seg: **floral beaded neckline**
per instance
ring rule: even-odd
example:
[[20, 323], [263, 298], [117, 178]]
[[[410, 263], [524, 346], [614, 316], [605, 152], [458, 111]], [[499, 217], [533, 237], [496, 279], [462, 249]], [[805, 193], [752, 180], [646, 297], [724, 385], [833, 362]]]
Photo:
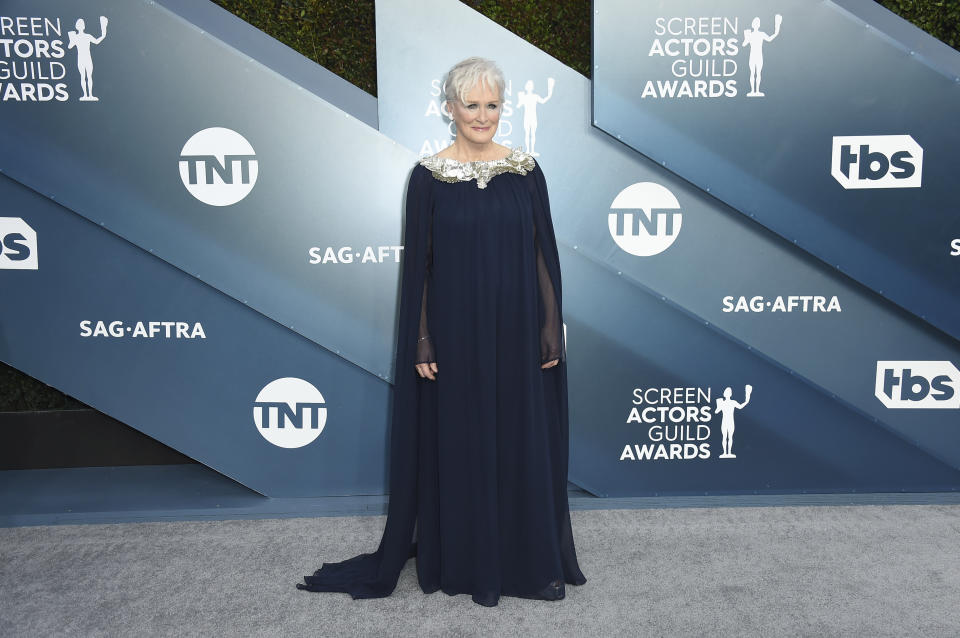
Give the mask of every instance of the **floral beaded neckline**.
[[532, 155], [526, 152], [520, 147], [514, 147], [508, 155], [502, 158], [491, 160], [480, 160], [464, 162], [451, 158], [443, 158], [435, 155], [422, 158], [419, 163], [431, 171], [433, 176], [440, 181], [451, 183], [476, 179], [478, 188], [483, 189], [493, 177], [505, 172], [510, 172], [524, 175], [533, 168], [535, 163]]

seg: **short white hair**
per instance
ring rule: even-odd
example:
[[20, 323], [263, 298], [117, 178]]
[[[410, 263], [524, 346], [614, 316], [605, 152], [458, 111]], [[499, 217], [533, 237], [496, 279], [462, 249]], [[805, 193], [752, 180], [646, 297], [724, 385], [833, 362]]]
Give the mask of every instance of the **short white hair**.
[[491, 60], [478, 57], [470, 57], [454, 65], [445, 75], [443, 84], [445, 100], [465, 102], [466, 93], [470, 91], [481, 79], [489, 88], [496, 88], [501, 101], [503, 97], [505, 82], [501, 69]]

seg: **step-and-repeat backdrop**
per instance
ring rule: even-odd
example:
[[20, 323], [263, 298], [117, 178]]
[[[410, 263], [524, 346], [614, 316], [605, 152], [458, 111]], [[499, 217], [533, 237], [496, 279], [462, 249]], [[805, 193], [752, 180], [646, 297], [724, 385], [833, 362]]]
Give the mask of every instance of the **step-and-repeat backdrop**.
[[570, 480], [597, 495], [936, 490], [960, 487], [960, 370], [960, 224], [951, 151], [960, 141], [949, 114], [960, 109], [960, 54], [952, 76], [835, 2], [689, 0], [670, 2], [595, 1], [593, 82], [457, 1], [384, 1], [376, 5], [379, 131], [331, 104], [345, 104], [334, 83], [305, 90], [274, 56], [267, 65], [194, 24], [180, 2], [177, 13], [152, 2], [5, 2], [0, 13], [0, 191], [0, 276], [7, 301], [0, 325], [0, 358], [271, 497], [384, 492], [405, 182], [418, 155], [435, 153], [451, 141], [454, 129], [440, 100], [443, 73], [471, 54], [494, 58], [508, 77], [498, 142], [532, 151], [546, 174], [563, 269], [571, 423]]

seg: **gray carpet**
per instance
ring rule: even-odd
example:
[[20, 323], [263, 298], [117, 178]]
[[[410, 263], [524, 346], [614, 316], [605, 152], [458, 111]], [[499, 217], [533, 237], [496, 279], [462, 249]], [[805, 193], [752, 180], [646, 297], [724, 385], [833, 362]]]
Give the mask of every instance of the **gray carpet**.
[[334, 561], [376, 548], [385, 518], [380, 516], [165, 522], [17, 527], [0, 529], [0, 636], [230, 635], [399, 636], [670, 636], [960, 636], [960, 505], [859, 505], [847, 506], [687, 508], [573, 511], [572, 516], [581, 567], [589, 582], [580, 587], [568, 586], [566, 600], [551, 602], [502, 597], [498, 607], [482, 608], [465, 595], [423, 594], [417, 586], [414, 561], [408, 562], [390, 598], [353, 601], [347, 594], [300, 592], [293, 585], [325, 560]]

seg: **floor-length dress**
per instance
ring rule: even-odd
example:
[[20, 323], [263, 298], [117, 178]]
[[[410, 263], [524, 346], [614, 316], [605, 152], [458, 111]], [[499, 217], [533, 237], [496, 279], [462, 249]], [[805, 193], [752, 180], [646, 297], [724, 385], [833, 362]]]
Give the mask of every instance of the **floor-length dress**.
[[[296, 587], [307, 590], [349, 592], [354, 599], [390, 596], [407, 559], [415, 556], [419, 585], [424, 592], [468, 593], [479, 605], [496, 605], [501, 595], [553, 600], [565, 597], [564, 583], [579, 585], [587, 582], [577, 563], [567, 497], [568, 441], [567, 376], [559, 259], [544, 176], [533, 156], [516, 147], [505, 159], [462, 163], [449, 158], [425, 157], [414, 168], [408, 183], [390, 453], [390, 495], [386, 525], [378, 550], [336, 563], [325, 563]], [[418, 376], [415, 363], [437, 361], [436, 381]], [[545, 369], [540, 364], [555, 359], [560, 363]]]

